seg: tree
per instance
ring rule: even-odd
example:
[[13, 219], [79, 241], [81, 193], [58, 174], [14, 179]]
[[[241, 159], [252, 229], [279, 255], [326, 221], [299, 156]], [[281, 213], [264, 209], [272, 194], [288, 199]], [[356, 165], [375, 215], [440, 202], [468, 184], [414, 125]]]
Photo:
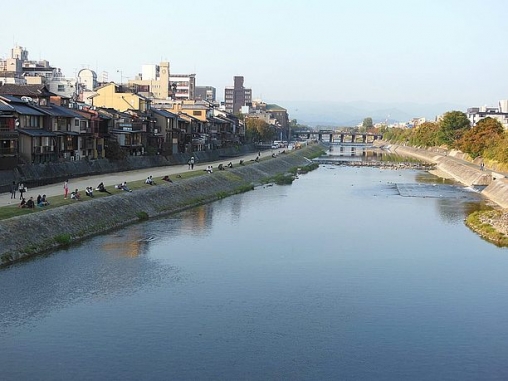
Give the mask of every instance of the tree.
[[112, 138], [106, 141], [105, 152], [105, 157], [112, 160], [122, 160], [126, 158], [128, 153], [124, 150], [122, 148], [116, 139]]
[[435, 123], [431, 122], [425, 122], [411, 131], [410, 144], [418, 146], [429, 147], [436, 146], [438, 141], [439, 126]]
[[363, 127], [365, 131], [366, 131], [372, 128], [373, 126], [373, 121], [371, 117], [366, 117], [368, 118], [364, 118], [362, 125], [362, 129]]
[[273, 140], [274, 130], [268, 123], [261, 119], [257, 118], [245, 118], [246, 128], [246, 137], [248, 141], [265, 141], [267, 142]]
[[479, 156], [483, 156], [485, 150], [489, 147], [493, 146], [501, 137], [503, 135], [504, 129], [500, 122], [492, 118], [488, 117], [479, 121], [476, 126], [466, 131], [456, 143], [457, 148], [475, 158]]
[[438, 141], [435, 143], [441, 144], [445, 144], [449, 146], [453, 145], [454, 141], [458, 140], [466, 131], [470, 129], [471, 125], [469, 120], [464, 112], [458, 111], [449, 111], [451, 112], [446, 112], [440, 122], [439, 121], [440, 129], [438, 135]]

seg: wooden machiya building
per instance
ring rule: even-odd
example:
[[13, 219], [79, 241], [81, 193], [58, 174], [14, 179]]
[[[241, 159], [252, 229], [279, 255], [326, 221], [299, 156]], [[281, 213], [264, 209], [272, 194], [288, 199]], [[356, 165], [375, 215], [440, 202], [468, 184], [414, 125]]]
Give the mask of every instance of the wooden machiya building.
[[50, 92], [42, 85], [4, 85], [0, 87], [1, 116], [3, 120], [1, 124], [0, 139], [5, 156], [0, 155], [0, 168], [12, 168], [20, 163], [28, 163], [32, 164], [71, 160], [93, 159], [100, 156], [98, 152], [99, 144], [99, 137], [95, 130], [96, 121], [92, 121], [88, 116], [70, 109], [68, 99], [59, 97]]

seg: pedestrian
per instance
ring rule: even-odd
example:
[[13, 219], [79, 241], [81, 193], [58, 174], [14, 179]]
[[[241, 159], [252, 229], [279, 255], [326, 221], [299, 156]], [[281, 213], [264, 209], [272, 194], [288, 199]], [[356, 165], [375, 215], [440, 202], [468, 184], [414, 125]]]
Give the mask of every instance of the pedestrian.
[[195, 159], [193, 155], [190, 159], [190, 161], [191, 169], [195, 168], [194, 167], [195, 161]]
[[26, 189], [23, 183], [19, 183], [19, 185], [18, 189], [20, 193], [20, 200], [23, 199], [23, 194], [26, 190]]
[[63, 189], [64, 187], [64, 199], [67, 199], [68, 194], [69, 190], [69, 186], [67, 178], [64, 182]]
[[16, 199], [16, 194], [17, 186], [15, 181], [13, 181], [11, 187], [11, 199]]

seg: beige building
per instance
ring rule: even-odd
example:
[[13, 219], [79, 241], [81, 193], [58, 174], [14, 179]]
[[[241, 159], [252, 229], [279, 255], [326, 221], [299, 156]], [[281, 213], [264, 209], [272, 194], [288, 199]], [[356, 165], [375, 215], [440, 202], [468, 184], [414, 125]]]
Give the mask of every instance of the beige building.
[[110, 83], [96, 89], [93, 95], [89, 96], [90, 104], [97, 107], [111, 108], [123, 112], [129, 110], [135, 110], [141, 112], [147, 112], [150, 100], [141, 95], [129, 92], [124, 92], [122, 86], [119, 86], [114, 83]]
[[146, 94], [147, 96], [159, 99], [170, 99], [173, 92], [170, 81], [170, 66], [169, 62], [162, 62], [158, 65], [142, 65], [142, 72], [133, 80], [128, 80], [129, 87], [140, 93]]

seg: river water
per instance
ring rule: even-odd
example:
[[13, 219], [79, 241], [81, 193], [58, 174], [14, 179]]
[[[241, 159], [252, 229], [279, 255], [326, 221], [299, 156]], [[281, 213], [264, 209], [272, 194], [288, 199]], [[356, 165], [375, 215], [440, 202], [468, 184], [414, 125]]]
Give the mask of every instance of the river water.
[[463, 224], [467, 213], [484, 205], [479, 194], [460, 186], [447, 184], [426, 172], [326, 165], [299, 178], [290, 186], [265, 186], [166, 218], [146, 222], [86, 241], [82, 244], [0, 270], [0, 369], [3, 380], [508, 380], [508, 251], [485, 242]]

